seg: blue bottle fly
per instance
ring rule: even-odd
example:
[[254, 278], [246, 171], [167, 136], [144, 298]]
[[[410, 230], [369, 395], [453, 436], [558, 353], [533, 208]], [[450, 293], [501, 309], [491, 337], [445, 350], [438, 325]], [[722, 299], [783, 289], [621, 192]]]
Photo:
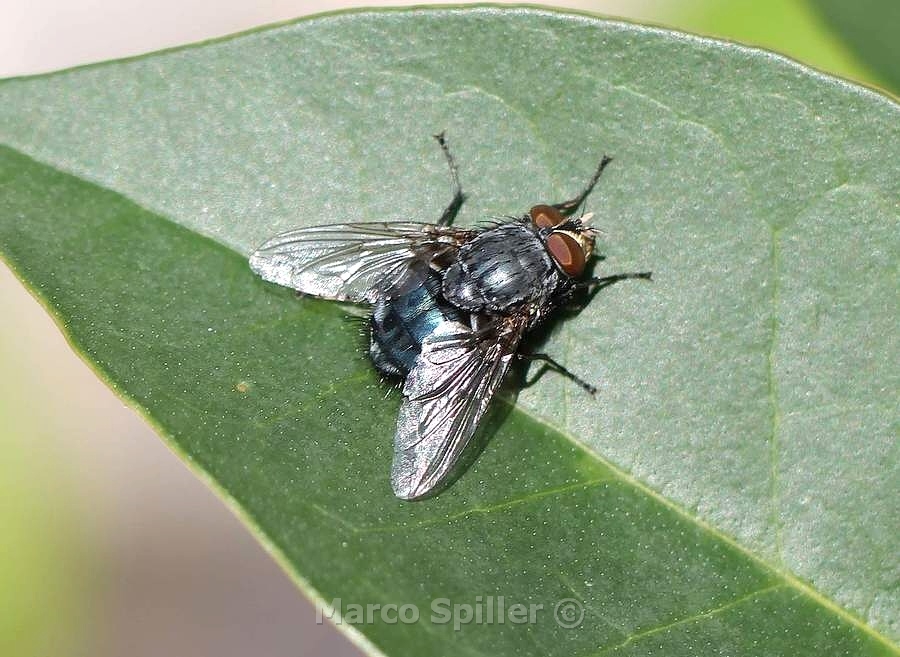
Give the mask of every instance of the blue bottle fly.
[[604, 157], [583, 192], [567, 202], [535, 205], [526, 214], [479, 229], [460, 229], [451, 225], [464, 200], [455, 165], [442, 134], [437, 137], [450, 166], [455, 192], [452, 200], [437, 223], [401, 222], [337, 224], [298, 229], [274, 236], [251, 255], [251, 268], [265, 279], [312, 296], [374, 306], [370, 322], [370, 356], [377, 369], [385, 375], [403, 379], [403, 401], [398, 418], [391, 481], [395, 494], [402, 499], [420, 499], [444, 487], [514, 358], [540, 360], [593, 394], [596, 389], [545, 354], [521, 352], [521, 338], [546, 320], [558, 307], [587, 302], [597, 290], [626, 278], [650, 278], [650, 272], [628, 273], [602, 277], [586, 277], [584, 272], [594, 250], [595, 231], [589, 224], [592, 215], [575, 216], [611, 159]]

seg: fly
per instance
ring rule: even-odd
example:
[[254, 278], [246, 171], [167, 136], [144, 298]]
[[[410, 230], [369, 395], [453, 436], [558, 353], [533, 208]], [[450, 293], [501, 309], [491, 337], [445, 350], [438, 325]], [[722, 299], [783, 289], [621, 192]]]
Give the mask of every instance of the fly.
[[456, 165], [442, 133], [436, 136], [449, 165], [455, 195], [437, 223], [395, 222], [336, 224], [287, 231], [270, 239], [252, 254], [249, 266], [264, 279], [315, 297], [374, 306], [370, 322], [370, 358], [382, 374], [403, 379], [403, 399], [397, 423], [391, 481], [395, 496], [409, 500], [422, 498], [442, 487], [464, 451], [514, 359], [539, 360], [593, 394], [596, 389], [545, 354], [525, 354], [518, 349], [524, 335], [545, 321], [556, 308], [574, 303], [577, 294], [587, 292], [587, 301], [599, 289], [628, 278], [650, 279], [650, 272], [626, 273], [603, 277], [585, 277], [585, 267], [593, 255], [596, 231], [589, 223], [593, 215], [575, 216], [612, 158], [604, 156], [584, 190], [577, 197], [561, 203], [535, 205], [525, 215], [484, 228], [462, 229], [451, 226], [464, 200]]

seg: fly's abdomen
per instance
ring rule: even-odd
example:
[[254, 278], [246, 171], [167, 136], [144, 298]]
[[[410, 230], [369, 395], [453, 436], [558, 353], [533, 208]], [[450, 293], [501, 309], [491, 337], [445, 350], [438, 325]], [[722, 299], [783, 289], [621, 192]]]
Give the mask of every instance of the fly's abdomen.
[[400, 296], [380, 299], [375, 305], [371, 321], [371, 336], [370, 355], [377, 369], [388, 376], [406, 376], [413, 367], [420, 352], [423, 340], [440, 324], [446, 321], [468, 321], [464, 314], [441, 298], [441, 278], [436, 272], [430, 271], [423, 285]]

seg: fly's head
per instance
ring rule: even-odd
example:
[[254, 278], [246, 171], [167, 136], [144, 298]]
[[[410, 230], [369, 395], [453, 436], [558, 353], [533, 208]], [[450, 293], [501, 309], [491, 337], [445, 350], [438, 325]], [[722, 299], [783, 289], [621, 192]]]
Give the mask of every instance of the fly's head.
[[579, 278], [584, 272], [587, 263], [593, 253], [597, 230], [589, 225], [592, 213], [579, 217], [566, 217], [558, 208], [548, 205], [535, 205], [529, 212], [528, 217], [542, 239], [547, 250], [562, 272], [571, 278]]

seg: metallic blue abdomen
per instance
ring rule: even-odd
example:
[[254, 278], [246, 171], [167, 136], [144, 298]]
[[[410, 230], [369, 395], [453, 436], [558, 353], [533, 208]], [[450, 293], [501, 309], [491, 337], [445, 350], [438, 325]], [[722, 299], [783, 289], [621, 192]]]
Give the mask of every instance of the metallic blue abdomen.
[[371, 336], [370, 355], [377, 369], [389, 376], [406, 376], [413, 367], [420, 352], [423, 340], [441, 323], [447, 321], [467, 322], [467, 316], [457, 308], [446, 302], [441, 295], [441, 276], [430, 270], [424, 284], [398, 297], [379, 299], [375, 305], [371, 321]]

